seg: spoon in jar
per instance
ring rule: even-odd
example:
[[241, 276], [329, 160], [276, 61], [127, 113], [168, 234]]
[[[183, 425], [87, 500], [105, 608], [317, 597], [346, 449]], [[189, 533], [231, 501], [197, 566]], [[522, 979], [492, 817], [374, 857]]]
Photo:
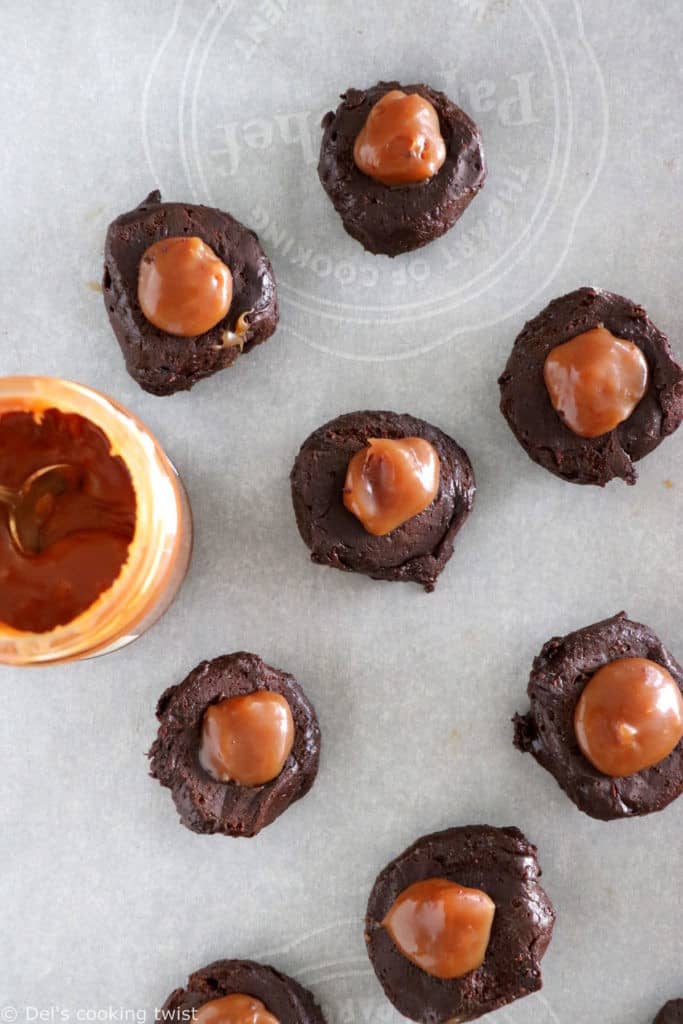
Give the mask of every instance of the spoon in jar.
[[39, 469], [30, 475], [18, 491], [0, 485], [0, 503], [7, 505], [9, 530], [13, 542], [21, 553], [30, 556], [39, 554], [42, 549], [40, 534], [42, 527], [53, 511], [56, 498], [66, 493], [77, 489], [81, 479], [81, 474], [74, 466], [66, 464], [56, 464]]

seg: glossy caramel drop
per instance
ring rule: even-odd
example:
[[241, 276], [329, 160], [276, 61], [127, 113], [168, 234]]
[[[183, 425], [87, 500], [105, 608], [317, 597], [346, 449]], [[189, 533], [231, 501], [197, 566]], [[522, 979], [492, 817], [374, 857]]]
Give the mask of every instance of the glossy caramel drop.
[[648, 365], [642, 350], [631, 342], [616, 337], [603, 327], [598, 327], [581, 334], [552, 349], [546, 358], [544, 366], [544, 380], [554, 409], [570, 429], [577, 435], [588, 438], [597, 437], [607, 433], [629, 418], [647, 390], [649, 375]]
[[390, 90], [372, 108], [354, 144], [354, 161], [361, 172], [390, 187], [420, 183], [434, 177], [446, 159], [446, 146], [441, 133], [438, 114], [430, 102], [418, 94], [407, 94], [400, 90]]
[[195, 236], [166, 237], [150, 246], [141, 257], [138, 275], [138, 300], [143, 313], [152, 324], [168, 334], [190, 337], [201, 335], [219, 323], [227, 314], [232, 302], [233, 282], [231, 271], [202, 239]]
[[219, 782], [233, 782], [249, 787], [264, 785], [279, 775], [292, 749], [294, 737], [294, 721], [289, 703], [282, 695], [271, 691], [261, 690], [246, 695], [226, 698], [208, 708], [203, 717], [199, 759], [202, 767]]
[[348, 465], [343, 494], [343, 501], [346, 508], [359, 519], [368, 532], [377, 536], [386, 535], [427, 508], [433, 501], [439, 489], [440, 464], [437, 452], [429, 442], [419, 436], [400, 439], [370, 438], [367, 445], [352, 457]]
[[597, 770], [611, 777], [629, 776], [655, 764], [668, 756], [683, 738], [683, 697], [675, 680], [663, 666], [644, 658], [627, 658], [613, 661], [596, 672], [585, 686], [577, 705], [574, 718], [575, 735], [583, 754]]
[[242, 994], [230, 994], [230, 995], [210, 1001], [202, 1005], [196, 1012], [194, 1019], [198, 1024], [280, 1024], [279, 1020], [269, 1012], [261, 1001], [251, 996]]
[[400, 893], [382, 923], [402, 954], [428, 974], [441, 979], [459, 978], [481, 966], [486, 956], [495, 912], [495, 904], [486, 893], [476, 889], [467, 888], [446, 879], [437, 877], [414, 883]]

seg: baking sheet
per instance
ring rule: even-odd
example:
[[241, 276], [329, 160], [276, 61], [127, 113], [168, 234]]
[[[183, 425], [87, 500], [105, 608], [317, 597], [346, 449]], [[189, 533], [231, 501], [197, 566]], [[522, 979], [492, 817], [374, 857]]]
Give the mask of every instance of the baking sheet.
[[[544, 992], [492, 1015], [491, 1022], [647, 1024], [663, 1000], [681, 994], [680, 896], [683, 801], [648, 819], [602, 824], [579, 814], [547, 773], [512, 749], [510, 716], [523, 708], [530, 661], [547, 638], [623, 609], [654, 627], [679, 659], [683, 656], [679, 578], [683, 434], [669, 441], [641, 465], [638, 488], [580, 489], [555, 480], [527, 460], [497, 411], [497, 378], [519, 326], [555, 295], [591, 282], [641, 300], [681, 353], [680, 3], [631, 0], [456, 0], [328, 2], [309, 0], [121, 0], [114, 2], [4, 0], [0, 9], [3, 124], [0, 371], [62, 375], [104, 389], [139, 414], [159, 436], [186, 481], [197, 522], [193, 567], [178, 600], [159, 625], [129, 649], [99, 660], [39, 671], [1, 670], [0, 1020], [145, 1020], [190, 970], [225, 955], [269, 960], [313, 989], [333, 1024], [395, 1022], [365, 957], [360, 921], [376, 871], [419, 834], [458, 823], [517, 824], [538, 845], [545, 883], [559, 913], [555, 937], [543, 964]], [[259, 229], [281, 285], [282, 325], [272, 342], [187, 395], [155, 400], [128, 378], [97, 292], [106, 224], [158, 185], [167, 198], [216, 203]], [[446, 429], [467, 449], [480, 485], [475, 511], [434, 594], [313, 567], [296, 532], [287, 478], [297, 447], [312, 429], [340, 412], [365, 407], [409, 411]], [[145, 753], [155, 734], [155, 699], [203, 658], [238, 649], [252, 650], [296, 675], [318, 708], [324, 744], [320, 777], [311, 794], [254, 841], [196, 837], [178, 826], [169, 794], [147, 778]], [[422, 252], [393, 261], [366, 255], [345, 233], [316, 180], [319, 117], [346, 87], [370, 84], [381, 76], [443, 87], [481, 123], [490, 167], [490, 181], [454, 231]]]

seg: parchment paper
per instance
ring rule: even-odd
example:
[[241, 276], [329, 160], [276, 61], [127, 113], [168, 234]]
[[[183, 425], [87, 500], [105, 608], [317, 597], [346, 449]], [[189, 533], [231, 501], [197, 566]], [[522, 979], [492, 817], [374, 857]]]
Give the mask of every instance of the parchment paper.
[[[682, 657], [679, 522], [683, 511], [682, 432], [640, 465], [638, 487], [580, 488], [558, 481], [529, 462], [499, 415], [496, 381], [519, 327], [551, 298], [586, 283], [606, 287], [640, 300], [683, 355], [680, 276], [682, 20], [679, 0], [422, 0], [340, 0], [68, 0], [3, 0], [0, 10], [2, 124], [1, 373], [50, 373], [101, 387], [139, 414], [159, 436], [188, 486], [197, 525], [193, 568], [175, 605], [152, 631], [121, 654], [48, 670], [1, 670], [0, 1017], [3, 1021], [146, 1020], [190, 971], [220, 956], [265, 958], [313, 989], [333, 1024], [396, 1022], [365, 957], [361, 917], [378, 869], [422, 833], [457, 823], [517, 824], [538, 845], [544, 880], [559, 913], [555, 937], [543, 964], [544, 992], [491, 1016], [492, 1024], [649, 1024], [662, 1001], [683, 993], [680, 943], [683, 801], [650, 818], [603, 825], [579, 814], [548, 774], [512, 748], [510, 716], [525, 706], [530, 662], [546, 639], [623, 609], [655, 628], [676, 656]], [[159, 185], [166, 198], [219, 204], [258, 230], [274, 264], [282, 299], [282, 326], [270, 343], [188, 394], [155, 400], [128, 378], [97, 290], [106, 224]], [[455, 436], [473, 460], [479, 488], [475, 510], [433, 595], [313, 566], [296, 532], [287, 477], [298, 446], [312, 429], [341, 411], [385, 407], [422, 416]], [[146, 751], [154, 738], [156, 697], [203, 658], [248, 649], [297, 676], [318, 708], [325, 741], [320, 776], [312, 793], [254, 841], [197, 837], [179, 827], [169, 794], [147, 777]], [[346, 87], [370, 85], [381, 77], [444, 87], [482, 126], [490, 169], [489, 182], [453, 232], [423, 251], [394, 261], [368, 256], [347, 236], [317, 181], [318, 122]]]

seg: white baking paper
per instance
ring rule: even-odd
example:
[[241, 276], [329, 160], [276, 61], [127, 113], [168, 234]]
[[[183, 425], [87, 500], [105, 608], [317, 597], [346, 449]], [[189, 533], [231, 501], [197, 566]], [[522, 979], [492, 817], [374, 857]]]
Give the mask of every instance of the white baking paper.
[[[680, 276], [681, 196], [682, 15], [679, 0], [363, 0], [1, 0], [0, 73], [3, 124], [0, 372], [62, 375], [103, 389], [138, 413], [158, 435], [186, 481], [197, 524], [192, 570], [173, 608], [144, 638], [115, 656], [49, 670], [1, 670], [0, 1021], [145, 1021], [190, 971], [222, 956], [268, 960], [314, 990], [332, 1024], [395, 1024], [399, 1019], [382, 995], [365, 956], [361, 918], [375, 874], [418, 835], [457, 823], [517, 824], [534, 842], [559, 919], [544, 964], [544, 991], [491, 1016], [499, 1024], [649, 1024], [661, 1002], [683, 992], [680, 942], [683, 802], [642, 820], [601, 824], [579, 813], [546, 772], [512, 748], [510, 717], [525, 706], [530, 663], [546, 639], [623, 609], [655, 628], [676, 656], [683, 657], [680, 585], [683, 431], [642, 463], [636, 489], [616, 482], [603, 491], [564, 484], [529, 462], [498, 412], [497, 379], [521, 325], [555, 296], [587, 283], [637, 298], [683, 354]], [[158, 186], [165, 198], [218, 204], [258, 230], [273, 261], [282, 300], [282, 325], [269, 343], [189, 393], [161, 399], [144, 394], [127, 375], [97, 290], [106, 225]], [[451, 434], [468, 450], [478, 478], [477, 504], [434, 594], [315, 567], [297, 533], [289, 497], [288, 473], [301, 441], [327, 418], [358, 408], [388, 408], [426, 418]], [[179, 827], [169, 793], [148, 778], [145, 754], [155, 735], [155, 699], [202, 659], [238, 649], [252, 650], [296, 675], [317, 707], [323, 730], [322, 769], [313, 792], [253, 841], [196, 836]], [[346, 87], [372, 85], [378, 78], [423, 81], [445, 90], [481, 123], [490, 170], [488, 184], [453, 231], [424, 250], [395, 260], [367, 255], [344, 231], [315, 174], [320, 118]]]

